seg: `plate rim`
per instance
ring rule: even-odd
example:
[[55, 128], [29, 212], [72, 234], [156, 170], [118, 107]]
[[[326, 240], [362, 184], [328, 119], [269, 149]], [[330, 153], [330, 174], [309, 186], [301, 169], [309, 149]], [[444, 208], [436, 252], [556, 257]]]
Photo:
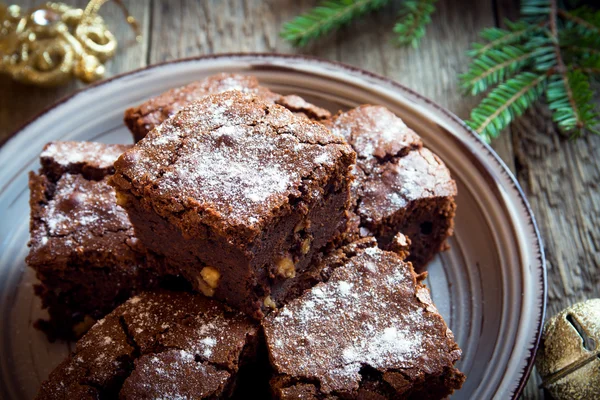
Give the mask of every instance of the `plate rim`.
[[[532, 346], [525, 360], [526, 364], [512, 398], [517, 399], [521, 394], [533, 369], [542, 334], [547, 308], [547, 267], [543, 242], [536, 219], [525, 194], [515, 176], [498, 154], [460, 118], [454, 113], [425, 96], [390, 78], [358, 67], [337, 61], [324, 59], [316, 56], [300, 54], [289, 54], [269, 52], [232, 52], [179, 58], [172, 60], [164, 61], [116, 74], [100, 81], [90, 84], [60, 98], [29, 118], [17, 128], [0, 141], [0, 150], [36, 121], [56, 108], [84, 92], [120, 79], [146, 71], [174, 64], [220, 59], [231, 59], [239, 61], [251, 59], [258, 61], [262, 59], [275, 59], [313, 63], [327, 65], [346, 72], [363, 75], [383, 83], [420, 100], [457, 124], [473, 139], [475, 139], [485, 152], [486, 158], [495, 161], [514, 189], [529, 220], [527, 221], [532, 228], [535, 238], [533, 252], [537, 257], [538, 264], [533, 266], [541, 272], [541, 308]], [[464, 139], [457, 137], [457, 140], [464, 141]]]

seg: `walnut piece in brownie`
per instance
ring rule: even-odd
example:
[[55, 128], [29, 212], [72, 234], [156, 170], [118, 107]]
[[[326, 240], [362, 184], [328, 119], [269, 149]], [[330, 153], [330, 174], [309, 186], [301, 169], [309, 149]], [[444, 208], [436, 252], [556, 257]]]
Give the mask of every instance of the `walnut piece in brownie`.
[[235, 387], [238, 375], [254, 361], [259, 340], [259, 330], [257, 325], [237, 311], [231, 311], [221, 304], [201, 296], [183, 292], [156, 291], [142, 293], [130, 299], [94, 325], [77, 343], [74, 353], [59, 365], [42, 385], [37, 396], [38, 400], [48, 400], [72, 398], [168, 399], [216, 399], [229, 398]]
[[323, 120], [331, 117], [330, 113], [326, 110], [316, 106], [295, 95], [284, 96], [273, 92], [266, 88], [259, 85], [258, 80], [253, 76], [234, 74], [221, 73], [181, 87], [172, 89], [150, 99], [138, 106], [127, 109], [124, 118], [125, 123], [132, 133], [136, 142], [143, 138], [155, 127], [193, 101], [198, 100], [209, 94], [214, 94], [230, 90], [236, 90], [248, 93], [252, 93], [262, 97], [267, 101], [284, 106], [293, 112], [301, 114], [315, 120]]
[[267, 316], [262, 322], [271, 362], [275, 374], [271, 382], [275, 397], [282, 399], [305, 398], [309, 399], [334, 398], [396, 398], [441, 399], [460, 388], [466, 377], [453, 366], [462, 354], [451, 332], [431, 301], [428, 289], [421, 282], [425, 275], [416, 275], [411, 264], [403, 262], [397, 254], [379, 249], [373, 239], [363, 239], [336, 251], [324, 259], [321, 268], [330, 279], [318, 284], [279, 310]]
[[269, 309], [279, 306], [286, 294], [278, 290], [278, 298], [271, 297], [271, 287], [281, 281], [299, 279], [308, 266], [311, 258], [346, 229], [346, 216], [350, 199], [351, 168], [355, 160], [355, 153], [342, 137], [333, 134], [321, 124], [296, 116], [284, 107], [272, 104], [255, 95], [230, 91], [204, 97], [155, 128], [148, 136], [122, 155], [115, 164], [116, 172], [111, 182], [116, 188], [119, 203], [127, 210], [138, 236], [147, 248], [162, 256], [168, 267], [165, 272], [183, 276], [205, 295], [220, 299], [258, 319]]
[[36, 294], [41, 297], [43, 307], [48, 309], [50, 320], [37, 322], [52, 340], [56, 337], [67, 339], [78, 338], [97, 319], [102, 317], [141, 288], [149, 288], [156, 284], [155, 275], [146, 266], [147, 259], [144, 249], [136, 238], [126, 212], [116, 204], [115, 191], [106, 181], [113, 172], [113, 163], [130, 145], [109, 145], [87, 142], [55, 142], [47, 144], [41, 155], [42, 167], [38, 173], [31, 172], [29, 177], [31, 216], [30, 227], [31, 239], [27, 262], [35, 271], [40, 282], [35, 288]]
[[453, 222], [456, 206], [454, 199], [456, 195], [456, 185], [444, 163], [434, 154], [424, 147], [419, 136], [405, 125], [403, 121], [385, 108], [380, 106], [363, 105], [334, 117], [328, 124], [333, 132], [344, 136], [357, 153], [356, 180], [353, 185], [354, 214], [352, 220], [351, 238], [374, 235], [383, 249], [388, 249], [396, 233], [400, 232], [409, 237], [411, 242], [409, 259], [419, 271], [433, 256], [447, 247], [445, 241], [453, 232]]

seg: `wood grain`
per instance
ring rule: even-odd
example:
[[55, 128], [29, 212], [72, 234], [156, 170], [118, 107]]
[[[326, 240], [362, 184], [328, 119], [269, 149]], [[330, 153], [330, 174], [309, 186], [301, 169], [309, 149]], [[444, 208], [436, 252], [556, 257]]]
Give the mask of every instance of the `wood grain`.
[[[108, 74], [112, 75], [153, 63], [185, 57], [226, 52], [301, 52], [358, 66], [392, 78], [428, 97], [465, 119], [479, 99], [462, 96], [457, 84], [457, 74], [466, 70], [468, 60], [464, 53], [483, 27], [502, 24], [503, 17], [516, 17], [518, 8], [515, 0], [477, 1], [446, 0], [438, 2], [438, 10], [419, 49], [406, 48], [398, 49], [391, 43], [397, 5], [381, 10], [311, 46], [300, 50], [293, 48], [278, 37], [281, 23], [316, 4], [316, 0], [205, 0], [201, 1], [169, 0], [124, 0], [125, 4], [140, 22], [144, 35], [143, 44], [129, 45], [132, 35], [118, 8], [111, 4], [104, 7], [101, 12], [121, 44], [116, 58], [108, 64]], [[547, 109], [537, 106], [492, 145], [518, 178], [530, 200], [544, 239], [548, 264], [548, 316], [552, 315], [564, 307], [582, 299], [600, 296], [600, 168], [597, 162], [600, 155], [600, 137], [586, 137], [577, 141], [570, 141], [560, 135], [550, 121]], [[42, 89], [18, 84], [0, 76], [0, 140], [46, 106], [83, 85], [76, 83], [54, 89]], [[534, 375], [523, 396], [527, 399], [539, 399], [541, 394], [537, 387], [539, 382]], [[23, 6], [40, 3], [36, 0], [20, 1]], [[84, 5], [86, 0], [78, 0], [70, 4]]]

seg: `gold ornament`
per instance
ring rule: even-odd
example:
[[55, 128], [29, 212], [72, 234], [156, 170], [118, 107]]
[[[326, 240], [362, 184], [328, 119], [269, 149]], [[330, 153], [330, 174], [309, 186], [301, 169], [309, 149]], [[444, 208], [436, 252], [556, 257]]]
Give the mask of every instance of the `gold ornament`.
[[551, 394], [556, 399], [600, 399], [600, 299], [592, 299], [574, 305], [564, 310], [549, 320], [545, 325], [542, 340], [536, 362], [537, 369], [543, 380], [542, 384]]
[[[76, 9], [63, 3], [49, 2], [23, 13], [20, 7], [16, 5], [7, 6], [0, 3], [0, 73], [8, 74], [17, 81], [44, 86], [53, 86], [62, 84], [75, 77], [85, 82], [91, 82], [101, 78], [105, 72], [104, 62], [115, 54], [117, 43], [116, 39], [108, 29], [103, 19], [97, 14], [100, 8], [107, 0], [91, 0], [85, 9]], [[120, 0], [114, 0], [122, 9], [129, 24], [136, 33], [136, 40], [140, 40], [138, 23], [128, 12]]]

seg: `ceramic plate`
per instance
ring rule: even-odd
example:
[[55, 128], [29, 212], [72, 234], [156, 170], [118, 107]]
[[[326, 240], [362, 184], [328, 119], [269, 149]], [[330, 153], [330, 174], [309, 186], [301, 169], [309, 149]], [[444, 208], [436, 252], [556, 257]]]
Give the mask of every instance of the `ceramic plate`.
[[166, 90], [218, 72], [238, 72], [256, 75], [263, 84], [280, 93], [294, 93], [333, 111], [367, 103], [385, 105], [423, 137], [425, 144], [442, 158], [451, 170], [459, 190], [455, 235], [450, 241], [451, 249], [437, 257], [429, 267], [428, 281], [435, 303], [451, 328], [464, 354], [458, 366], [468, 377], [464, 387], [452, 399], [516, 398], [521, 391], [530, 372], [538, 342], [545, 309], [545, 267], [542, 246], [532, 213], [515, 179], [497, 155], [454, 115], [408, 89], [387, 79], [344, 65], [296, 56], [260, 55], [222, 55], [167, 63], [132, 72], [86, 88], [47, 110], [23, 128], [0, 148], [0, 331], [0, 399], [28, 399], [34, 396], [41, 382], [69, 351], [71, 343], [48, 343], [43, 335], [32, 327], [32, 322], [44, 315], [37, 298], [33, 296], [34, 275], [24, 262], [27, 251], [29, 209], [28, 204], [27, 172], [39, 168], [38, 156], [45, 143], [52, 140], [82, 140], [112, 143], [131, 143], [131, 137], [122, 120], [124, 110]]

